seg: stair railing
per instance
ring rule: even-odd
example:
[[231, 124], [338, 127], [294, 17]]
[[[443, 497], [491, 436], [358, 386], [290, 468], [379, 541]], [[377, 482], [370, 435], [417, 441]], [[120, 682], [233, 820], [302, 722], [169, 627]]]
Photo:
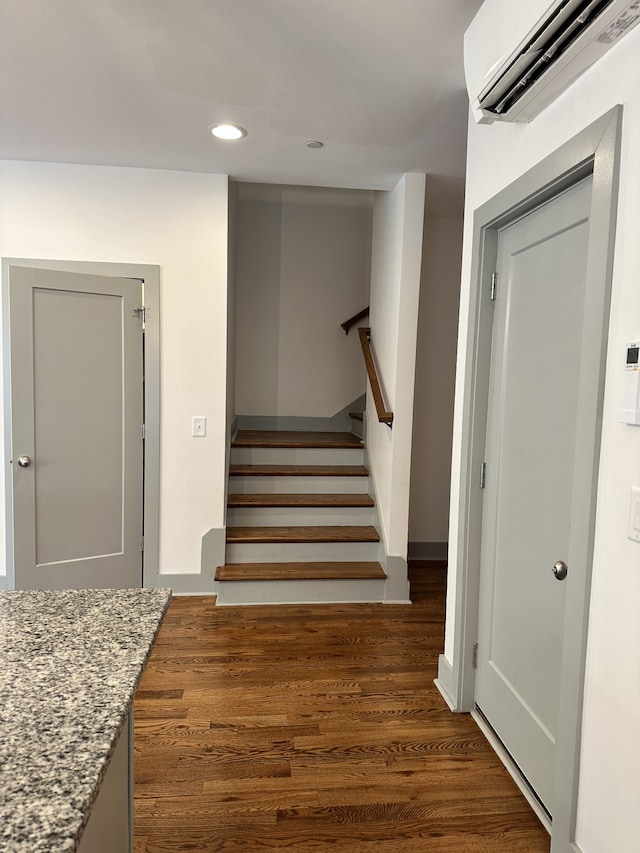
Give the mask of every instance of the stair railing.
[[344, 329], [347, 336], [352, 326], [354, 325], [369, 314], [369, 306], [368, 306], [356, 314], [352, 317], [340, 324], [342, 329]]
[[371, 347], [371, 329], [368, 327], [359, 327], [358, 330], [369, 381], [379, 422], [384, 423], [391, 429], [394, 417], [393, 412], [386, 410], [384, 403], [380, 384]]

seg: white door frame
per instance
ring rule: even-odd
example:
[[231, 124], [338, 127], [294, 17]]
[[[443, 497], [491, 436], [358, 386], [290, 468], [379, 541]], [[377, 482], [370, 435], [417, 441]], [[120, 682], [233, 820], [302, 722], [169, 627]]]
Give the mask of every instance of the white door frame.
[[160, 267], [151, 265], [17, 258], [3, 258], [2, 265], [3, 356], [5, 458], [3, 464], [5, 483], [6, 564], [7, 568], [6, 587], [13, 590], [15, 583], [13, 533], [13, 480], [10, 460], [12, 456], [11, 383], [10, 317], [9, 312], [9, 281], [11, 267], [26, 267], [116, 277], [143, 282], [145, 317], [144, 353], [145, 386], [144, 407], [145, 438], [144, 493], [144, 541], [142, 583], [143, 587], [157, 587], [166, 585], [158, 574], [159, 518], [160, 395], [160, 352], [159, 348], [160, 310]]
[[[493, 311], [490, 295], [492, 274], [495, 270], [498, 231], [592, 173], [593, 179], [586, 279], [600, 282], [600, 303], [591, 307], [591, 318], [600, 342], [598, 363], [582, 366], [598, 377], [596, 398], [584, 402], [602, 408], [619, 171], [622, 107], [618, 105], [474, 212], [469, 330], [466, 346], [466, 375], [463, 399], [459, 517], [457, 532], [457, 573], [453, 662], [440, 655], [437, 684], [453, 711], [473, 712], [475, 691], [474, 646], [477, 640], [483, 493], [480, 488], [480, 469], [485, 453]], [[582, 458], [591, 462], [585, 493], [591, 492], [590, 533], [580, 556], [587, 569], [584, 578], [567, 590], [567, 614], [571, 614], [565, 626], [564, 647], [571, 665], [564, 671], [559, 713], [556, 755], [556, 778], [558, 791], [552, 830], [552, 853], [577, 853], [575, 841], [584, 676], [590, 594], [600, 434], [600, 419], [586, 446], [581, 449]]]

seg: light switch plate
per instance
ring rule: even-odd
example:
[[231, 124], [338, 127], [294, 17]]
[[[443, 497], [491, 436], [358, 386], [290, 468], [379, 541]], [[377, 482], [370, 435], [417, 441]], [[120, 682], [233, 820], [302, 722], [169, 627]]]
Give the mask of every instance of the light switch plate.
[[635, 486], [631, 488], [631, 496], [629, 517], [628, 538], [636, 542], [640, 543], [640, 487]]
[[194, 416], [192, 419], [192, 437], [206, 437], [206, 417], [198, 416]]

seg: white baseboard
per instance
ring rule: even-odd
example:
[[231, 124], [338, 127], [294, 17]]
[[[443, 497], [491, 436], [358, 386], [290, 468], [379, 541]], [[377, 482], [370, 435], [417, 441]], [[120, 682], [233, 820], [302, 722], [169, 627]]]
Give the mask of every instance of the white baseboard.
[[451, 711], [455, 713], [456, 709], [453, 700], [447, 692], [442, 683], [437, 677], [434, 681], [434, 684], [439, 692]]
[[145, 586], [157, 588], [170, 588], [174, 596], [196, 595], [215, 596], [217, 592], [218, 583], [210, 576], [203, 574], [161, 574], [155, 575], [151, 583], [147, 582]]
[[438, 675], [434, 683], [452, 711], [456, 712], [460, 711], [457, 700], [457, 692], [453, 669], [451, 664], [444, 654], [440, 654], [438, 660]]

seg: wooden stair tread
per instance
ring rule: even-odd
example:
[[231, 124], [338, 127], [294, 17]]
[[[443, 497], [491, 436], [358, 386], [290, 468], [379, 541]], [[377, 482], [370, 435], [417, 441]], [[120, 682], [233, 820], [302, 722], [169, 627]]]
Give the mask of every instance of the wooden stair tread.
[[359, 436], [355, 435], [351, 432], [315, 432], [300, 430], [240, 429], [237, 433], [232, 443], [233, 447], [280, 447], [317, 448], [353, 448], [362, 449], [362, 443]]
[[350, 418], [360, 421], [364, 421], [364, 413], [362, 412], [348, 412]]
[[229, 494], [227, 506], [235, 508], [252, 507], [297, 507], [301, 508], [310, 507], [372, 507], [374, 503], [373, 499], [367, 494], [324, 494], [320, 493], [304, 494], [280, 494], [259, 493], [255, 494]]
[[263, 580], [272, 581], [297, 579], [306, 580], [333, 579], [337, 580], [356, 579], [385, 579], [386, 575], [379, 562], [335, 562], [309, 562], [227, 564], [217, 568], [215, 579], [221, 581], [246, 581]]
[[273, 465], [231, 464], [229, 471], [229, 476], [324, 476], [331, 477], [345, 476], [366, 477], [370, 474], [366, 466], [354, 465]]
[[380, 537], [376, 529], [372, 525], [320, 526], [304, 526], [271, 526], [227, 527], [226, 538], [227, 543], [313, 543], [344, 542], [378, 542]]

